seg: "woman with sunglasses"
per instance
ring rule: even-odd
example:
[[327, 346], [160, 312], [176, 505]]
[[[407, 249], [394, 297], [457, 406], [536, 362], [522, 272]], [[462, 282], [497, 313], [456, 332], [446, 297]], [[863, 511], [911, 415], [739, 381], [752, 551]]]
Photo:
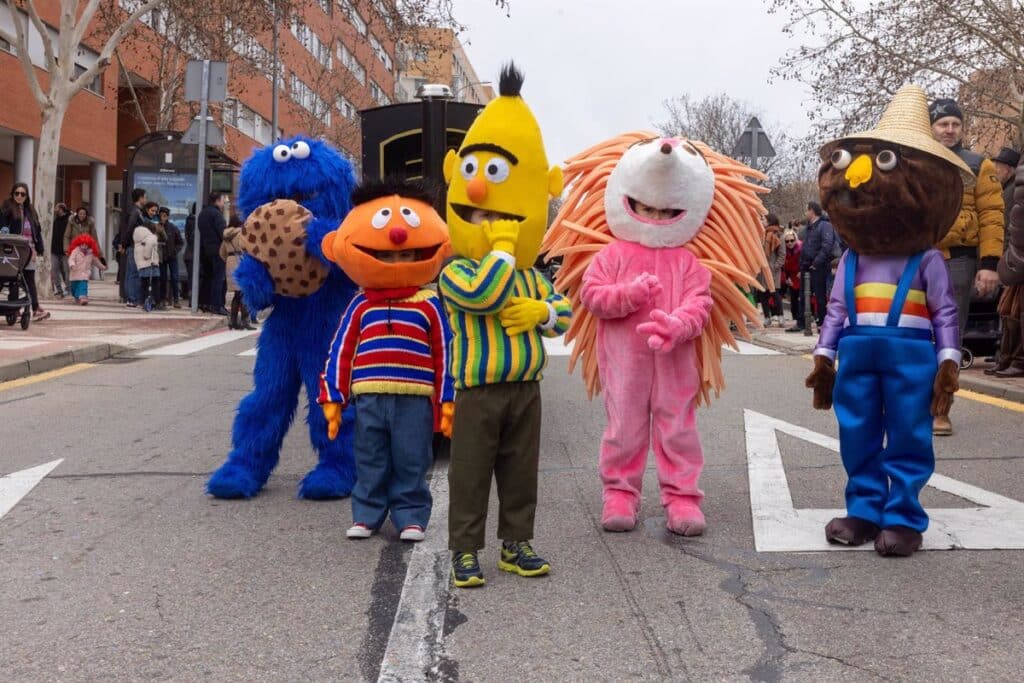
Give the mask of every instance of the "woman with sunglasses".
[[783, 244], [785, 251], [785, 257], [782, 270], [782, 284], [789, 292], [791, 311], [795, 325], [788, 330], [799, 331], [804, 330], [804, 314], [800, 299], [801, 280], [800, 273], [800, 265], [801, 243], [798, 239], [796, 230], [788, 227], [783, 233]]
[[[32, 206], [27, 184], [19, 182], [14, 185], [9, 196], [0, 208], [0, 232], [19, 234], [30, 239], [33, 244], [35, 253], [25, 271], [27, 286], [33, 312], [33, 321], [41, 321], [50, 317], [50, 313], [40, 308], [35, 277], [36, 259], [44, 256], [45, 250], [38, 215]], [[17, 299], [19, 295], [16, 285], [11, 287], [10, 299]]]

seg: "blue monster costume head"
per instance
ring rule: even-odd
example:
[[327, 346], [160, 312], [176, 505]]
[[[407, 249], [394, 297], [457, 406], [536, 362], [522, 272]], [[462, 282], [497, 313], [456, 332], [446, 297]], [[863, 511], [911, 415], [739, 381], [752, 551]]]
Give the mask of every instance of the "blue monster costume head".
[[320, 255], [320, 241], [323, 236], [317, 228], [334, 221], [323, 234], [337, 227], [351, 208], [350, 195], [356, 183], [352, 166], [340, 152], [323, 141], [302, 136], [294, 136], [275, 145], [258, 149], [242, 166], [237, 204], [242, 215], [247, 216], [259, 206], [275, 199], [293, 199], [313, 213], [315, 224], [310, 226], [310, 240], [306, 250]]

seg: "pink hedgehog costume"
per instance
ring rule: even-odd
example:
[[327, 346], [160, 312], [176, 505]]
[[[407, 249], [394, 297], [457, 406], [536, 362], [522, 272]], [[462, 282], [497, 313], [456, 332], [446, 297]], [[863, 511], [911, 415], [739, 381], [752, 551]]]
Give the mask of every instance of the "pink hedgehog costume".
[[[732, 342], [728, 319], [758, 318], [734, 283], [750, 285], [755, 281], [745, 274], [767, 267], [759, 243], [761, 206], [754, 188], [737, 174], [735, 187], [716, 188], [716, 172], [711, 165], [730, 166], [736, 173], [753, 175], [753, 171], [687, 140], [655, 137], [634, 141], [616, 162], [603, 189], [603, 208], [608, 231], [589, 229], [579, 223], [595, 212], [582, 207], [599, 188], [593, 186], [558, 218], [549, 246], [553, 255], [587, 255], [588, 265], [564, 263], [558, 283], [572, 293], [597, 322], [577, 331], [579, 355], [589, 352], [588, 336], [595, 337], [597, 374], [603, 391], [608, 423], [601, 444], [599, 467], [603, 485], [602, 527], [609, 531], [629, 531], [637, 524], [648, 451], [653, 444], [661, 500], [669, 531], [688, 537], [702, 534], [706, 526], [699, 483], [704, 457], [696, 424], [696, 407], [710, 388], [721, 388], [720, 349], [722, 341]], [[720, 245], [725, 230], [731, 240], [744, 233], [751, 239], [739, 239], [740, 252], [750, 251], [749, 263]], [[590, 239], [590, 246], [560, 238], [559, 231]], [[700, 259], [702, 248], [725, 259]], [[712, 213], [715, 217], [714, 229], [702, 235]], [[708, 326], [717, 307], [718, 319]]]

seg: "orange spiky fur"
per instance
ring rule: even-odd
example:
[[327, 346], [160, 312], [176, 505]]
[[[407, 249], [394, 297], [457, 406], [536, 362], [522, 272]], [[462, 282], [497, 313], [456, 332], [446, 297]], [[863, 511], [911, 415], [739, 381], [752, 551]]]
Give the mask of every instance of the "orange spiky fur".
[[[725, 385], [721, 364], [721, 349], [724, 344], [738, 348], [729, 323], [734, 323], [741, 337], [749, 339], [745, 318], [760, 326], [758, 313], [739, 288], [762, 288], [754, 277], [762, 273], [766, 282], [773, 282], [762, 244], [764, 233], [760, 218], [766, 211], [758, 195], [769, 191], [747, 179], [765, 179], [763, 174], [715, 151], [702, 142], [689, 141], [703, 153], [714, 174], [715, 190], [711, 210], [698, 235], [686, 246], [712, 274], [711, 293], [714, 303], [709, 321], [697, 341], [697, 354], [702, 386], [698, 404], [709, 404], [712, 390], [716, 398]], [[556, 288], [567, 295], [573, 303], [574, 317], [565, 339], [575, 343], [569, 362], [571, 372], [580, 361], [589, 398], [593, 398], [600, 390], [596, 349], [597, 319], [582, 305], [580, 294], [584, 274], [595, 254], [606, 244], [615, 241], [604, 215], [604, 192], [609, 176], [626, 149], [636, 142], [658, 137], [655, 132], [633, 131], [602, 142], [568, 160], [564, 170], [568, 196], [546, 235], [542, 249], [548, 259], [562, 256], [563, 262], [555, 282]]]

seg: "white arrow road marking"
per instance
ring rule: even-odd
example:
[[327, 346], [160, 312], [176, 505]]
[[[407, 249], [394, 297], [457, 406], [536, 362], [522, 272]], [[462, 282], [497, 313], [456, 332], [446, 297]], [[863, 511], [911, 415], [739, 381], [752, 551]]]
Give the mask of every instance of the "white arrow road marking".
[[[868, 543], [856, 548], [829, 544], [825, 539], [824, 526], [833, 518], [847, 515], [844, 509], [795, 509], [791, 496], [776, 433], [781, 432], [839, 453], [838, 440], [790, 423], [745, 409], [745, 422], [749, 481], [755, 548], [760, 552], [834, 551], [852, 549], [873, 550], [873, 544]], [[1024, 549], [1024, 503], [939, 474], [933, 474], [927, 485], [980, 505], [972, 508], [929, 508], [930, 525], [924, 536], [924, 550], [958, 549]]]
[[59, 459], [42, 465], [12, 473], [0, 479], [0, 518], [2, 518], [47, 475], [61, 463], [64, 459]]
[[236, 355], [243, 357], [254, 357], [257, 355], [257, 351], [256, 346], [250, 349], [242, 352]]
[[776, 350], [754, 344], [737, 339], [738, 351], [726, 346], [721, 347], [726, 351], [735, 354], [744, 355], [763, 355], [767, 356], [778, 355], [784, 355]]
[[198, 337], [194, 339], [149, 350], [139, 354], [143, 356], [184, 356], [224, 344], [240, 340], [258, 334], [258, 331], [240, 330], [226, 330]]

